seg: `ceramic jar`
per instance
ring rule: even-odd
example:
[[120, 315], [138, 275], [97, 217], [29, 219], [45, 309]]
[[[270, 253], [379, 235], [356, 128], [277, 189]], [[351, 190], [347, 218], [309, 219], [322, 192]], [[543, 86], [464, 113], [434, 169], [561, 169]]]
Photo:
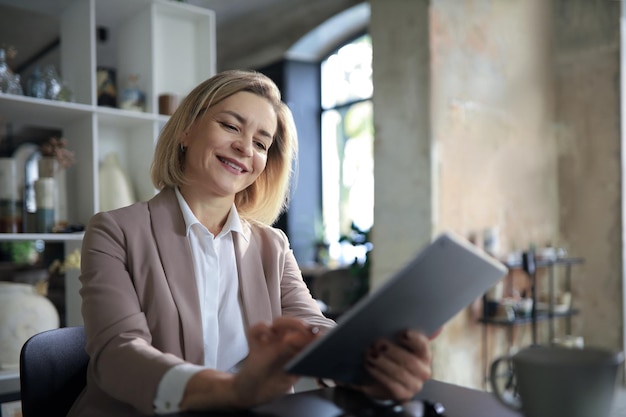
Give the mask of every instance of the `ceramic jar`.
[[18, 369], [20, 352], [23, 345], [32, 335], [48, 330], [58, 328], [60, 323], [59, 314], [52, 302], [44, 296], [37, 293], [34, 285], [10, 282], [0, 282], [0, 370], [9, 369]]
[[173, 114], [179, 105], [179, 99], [177, 95], [168, 93], [169, 94], [160, 94], [158, 100], [158, 104], [159, 114], [166, 115], [173, 115]]

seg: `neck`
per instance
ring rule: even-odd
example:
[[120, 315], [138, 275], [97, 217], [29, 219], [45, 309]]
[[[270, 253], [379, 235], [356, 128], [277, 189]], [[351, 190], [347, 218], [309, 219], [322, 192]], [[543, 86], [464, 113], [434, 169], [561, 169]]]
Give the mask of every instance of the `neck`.
[[224, 198], [207, 198], [191, 191], [187, 188], [180, 187], [181, 194], [198, 220], [215, 236], [219, 234], [224, 226], [233, 203], [232, 199]]

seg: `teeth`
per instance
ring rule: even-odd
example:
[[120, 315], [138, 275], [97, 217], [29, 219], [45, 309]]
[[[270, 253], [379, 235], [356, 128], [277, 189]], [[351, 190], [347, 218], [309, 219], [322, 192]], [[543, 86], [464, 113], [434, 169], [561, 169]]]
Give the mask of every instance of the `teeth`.
[[239, 166], [232, 163], [226, 160], [222, 159], [221, 160], [222, 162], [239, 171], [243, 171], [243, 169]]

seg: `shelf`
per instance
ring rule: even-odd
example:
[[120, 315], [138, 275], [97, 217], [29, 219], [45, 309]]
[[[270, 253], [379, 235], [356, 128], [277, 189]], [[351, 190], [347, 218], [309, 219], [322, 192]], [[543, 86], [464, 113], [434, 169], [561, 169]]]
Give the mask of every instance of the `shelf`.
[[3, 5], [29, 10], [34, 12], [52, 15], [58, 15], [73, 2], [70, 0], [2, 0]]
[[[136, 14], [143, 8], [147, 7], [153, 0], [106, 0], [106, 2], [100, 1], [96, 2], [97, 22], [104, 25], [112, 25], [128, 16]], [[1, 0], [2, 5], [29, 10], [33, 12], [56, 16], [60, 15], [75, 3], [77, 0]]]
[[[206, 9], [192, 8], [188, 5], [177, 3], [174, 8], [169, 2], [158, 1], [154, 5], [155, 16], [154, 23], [153, 56], [153, 107], [158, 108], [158, 94], [173, 93], [181, 97], [191, 91], [195, 86], [208, 78], [216, 72], [216, 37], [213, 28], [215, 24], [215, 13]], [[184, 65], [172, 65], [172, 63], [184, 63]], [[137, 51], [130, 51], [133, 55]]]
[[[576, 257], [574, 258], [567, 258], [545, 259], [541, 259], [539, 258], [535, 260], [535, 268], [543, 268], [558, 265], [576, 265], [584, 263], [584, 259]], [[505, 266], [510, 269], [522, 269], [523, 267], [521, 259], [520, 261], [512, 262], [502, 261]]]
[[92, 113], [96, 113], [101, 121], [122, 126], [132, 126], [147, 122], [155, 122], [164, 123], [170, 118], [167, 116], [144, 112], [136, 112], [122, 109], [50, 100], [17, 95], [0, 93], [0, 116], [16, 125], [23, 124], [32, 125], [35, 119], [37, 125], [60, 129], [84, 117], [89, 117]]
[[[533, 324], [533, 316], [527, 316], [523, 317], [517, 317], [511, 321], [505, 317], [482, 317], [478, 320], [480, 323], [499, 326], [512, 326], [524, 324]], [[554, 312], [551, 314], [547, 311], [538, 311], [534, 319], [535, 322], [546, 321], [553, 318], [566, 317], [570, 317], [579, 314], [579, 309], [571, 309], [564, 312]]]
[[14, 234], [4, 233], [0, 233], [0, 241], [27, 241], [42, 240], [50, 242], [57, 241], [57, 242], [72, 241], [81, 241], [85, 233], [81, 232], [79, 233], [46, 233], [42, 234], [36, 233], [18, 233]]
[[[21, 72], [24, 87], [31, 72], [37, 65], [53, 63], [62, 79], [73, 92], [75, 102], [64, 102], [0, 93], [0, 121], [10, 124], [21, 144], [31, 142], [31, 130], [55, 130], [68, 141], [68, 149], [74, 152], [76, 163], [64, 171], [66, 195], [67, 219], [71, 224], [86, 225], [94, 214], [100, 211], [100, 190], [100, 165], [107, 154], [116, 153], [123, 171], [129, 178], [137, 200], [146, 201], [157, 193], [151, 182], [150, 171], [157, 136], [170, 117], [158, 114], [158, 96], [164, 93], [175, 94], [181, 99], [194, 87], [216, 73], [216, 30], [215, 13], [207, 8], [168, 0], [0, 0], [0, 14], [17, 15], [23, 18], [40, 19], [50, 40], [59, 39], [58, 47], [45, 60], [39, 59]], [[145, 112], [136, 112], [97, 105], [98, 80], [97, 71], [100, 66], [112, 69], [115, 75], [114, 95], [121, 93], [131, 76], [138, 75], [138, 85], [146, 94]], [[0, 241], [18, 241], [40, 240], [63, 243], [66, 250], [73, 250], [82, 244], [83, 233], [65, 234], [0, 234]], [[67, 323], [81, 324], [78, 276], [69, 276], [66, 289]], [[17, 19], [5, 21], [9, 38], [2, 41], [9, 45], [15, 43], [20, 32]], [[107, 36], [101, 39], [96, 35], [103, 29]], [[43, 137], [32, 137], [32, 147]], [[29, 178], [29, 188], [36, 177]]]
[[[215, 13], [207, 8], [165, 0], [0, 0], [0, 15], [4, 6], [22, 10], [16, 13], [36, 17], [47, 16], [53, 30], [58, 25], [59, 46], [56, 66], [61, 77], [73, 91], [76, 102], [65, 102], [8, 94], [0, 94], [0, 120], [11, 123], [12, 130], [23, 135], [26, 142], [32, 128], [58, 131], [68, 142], [68, 148], [75, 153], [76, 163], [67, 170], [67, 221], [78, 224], [86, 224], [91, 216], [99, 210], [99, 168], [106, 154], [117, 152], [122, 169], [129, 178], [138, 200], [146, 200], [154, 196], [155, 190], [150, 178], [150, 167], [157, 137], [170, 116], [158, 114], [158, 95], [164, 93], [174, 94], [181, 98], [193, 87], [216, 73]], [[97, 105], [97, 68], [101, 66], [113, 69], [116, 76], [116, 90], [119, 94], [125, 87], [130, 75], [139, 75], [139, 85], [146, 95], [146, 112], [137, 112]], [[95, 39], [98, 28], [104, 28], [109, 36], [104, 40]], [[13, 39], [4, 39], [10, 45]]]
[[38, 126], [60, 129], [81, 119], [90, 116], [94, 107], [85, 104], [64, 102], [9, 94], [4, 94], [0, 93], [0, 117], [4, 120], [9, 120], [16, 127], [20, 125], [31, 125], [35, 123]]
[[[560, 319], [564, 320], [565, 324], [564, 335], [571, 335], [571, 317], [580, 313], [580, 309], [572, 308], [567, 309], [571, 302], [557, 304], [555, 297], [557, 268], [564, 268], [564, 291], [571, 292], [571, 265], [579, 265], [584, 263], [584, 259], [579, 257], [568, 257], [540, 258], [532, 251], [522, 253], [519, 260], [501, 261], [510, 271], [508, 277], [512, 278], [511, 271], [516, 270], [522, 271], [528, 278], [529, 289], [533, 307], [530, 314], [510, 319], [506, 316], [483, 316], [477, 320], [482, 326], [483, 347], [482, 351], [483, 359], [484, 381], [488, 380], [489, 366], [488, 327], [493, 326], [505, 328], [508, 335], [508, 349], [514, 348], [515, 326], [530, 325], [532, 333], [531, 345], [539, 345], [538, 323], [543, 322], [547, 324], [547, 342], [551, 344], [555, 339], [555, 320]], [[538, 281], [545, 278], [548, 282], [547, 295], [551, 302], [541, 304], [537, 302], [538, 296], [537, 289]], [[545, 270], [546, 274], [537, 274], [540, 269]], [[483, 303], [487, 302], [486, 295], [483, 299]], [[512, 280], [509, 285], [514, 285]], [[484, 308], [489, 307], [484, 303]]]
[[100, 1], [95, 2], [96, 22], [98, 26], [115, 27], [130, 16], [134, 16], [150, 5], [151, 0], [107, 0], [106, 2]]
[[147, 122], [154, 122], [162, 119], [157, 115], [152, 113], [142, 112], [107, 107], [97, 106], [95, 111], [99, 120], [107, 123], [116, 124], [124, 127], [135, 126]]

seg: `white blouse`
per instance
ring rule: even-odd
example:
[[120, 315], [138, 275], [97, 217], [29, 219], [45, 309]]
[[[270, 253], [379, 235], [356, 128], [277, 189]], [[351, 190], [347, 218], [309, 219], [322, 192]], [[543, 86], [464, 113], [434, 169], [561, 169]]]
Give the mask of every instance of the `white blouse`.
[[170, 369], [163, 377], [159, 385], [154, 403], [156, 414], [178, 412], [186, 384], [195, 373], [207, 368], [230, 372], [235, 372], [239, 363], [248, 355], [248, 347], [241, 308], [238, 298], [239, 285], [232, 232], [243, 233], [241, 222], [234, 204], [223, 228], [217, 237], [200, 223], [176, 187], [176, 195], [181, 208], [186, 226], [186, 233], [191, 247], [201, 312], [204, 348], [204, 366], [189, 364], [181, 364]]

